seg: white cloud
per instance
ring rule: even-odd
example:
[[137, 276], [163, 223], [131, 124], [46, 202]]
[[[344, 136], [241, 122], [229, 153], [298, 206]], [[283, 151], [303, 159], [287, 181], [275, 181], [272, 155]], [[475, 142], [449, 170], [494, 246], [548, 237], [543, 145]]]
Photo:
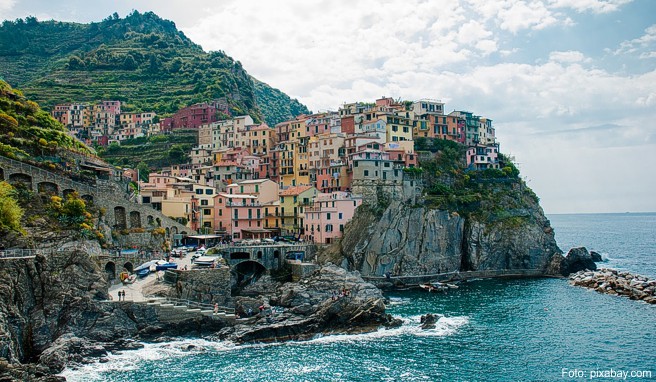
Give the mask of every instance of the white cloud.
[[558, 21], [551, 12], [547, 9], [543, 3], [535, 1], [529, 3], [522, 1], [516, 1], [508, 8], [501, 10], [498, 15], [501, 21], [500, 27], [513, 33], [517, 33], [519, 30], [531, 28], [534, 29], [541, 29], [554, 24]]
[[[11, 10], [14, 6], [16, 2], [16, 0], [0, 0], [0, 12], [4, 12], [7, 11]], [[0, 13], [0, 20], [5, 18], [2, 13]]]
[[549, 53], [549, 60], [551, 61], [565, 63], [586, 62], [590, 62], [590, 59], [586, 59], [583, 53], [578, 51], [557, 51]]
[[[627, 40], [622, 42], [619, 48], [613, 53], [616, 55], [632, 53], [642, 50], [649, 49], [654, 45], [656, 45], [656, 23], [646, 28], [642, 36], [632, 40]], [[653, 52], [643, 52], [640, 57], [643, 58], [653, 58]]]
[[607, 13], [614, 12], [620, 9], [620, 7], [633, 1], [634, 0], [550, 0], [550, 7], [559, 8], [570, 8], [580, 12], [584, 12], [589, 11], [595, 13]]

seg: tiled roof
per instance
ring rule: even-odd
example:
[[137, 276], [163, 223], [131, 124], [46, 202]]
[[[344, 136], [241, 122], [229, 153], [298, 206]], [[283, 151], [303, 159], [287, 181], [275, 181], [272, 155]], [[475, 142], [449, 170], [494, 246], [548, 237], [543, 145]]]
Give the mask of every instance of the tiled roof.
[[282, 196], [294, 195], [298, 195], [312, 188], [312, 186], [293, 186], [279, 192], [279, 195]]

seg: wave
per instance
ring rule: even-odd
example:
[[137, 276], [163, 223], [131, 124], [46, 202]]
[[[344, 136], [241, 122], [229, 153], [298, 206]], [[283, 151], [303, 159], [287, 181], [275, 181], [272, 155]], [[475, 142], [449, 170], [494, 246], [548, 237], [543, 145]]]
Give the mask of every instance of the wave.
[[[65, 369], [60, 375], [72, 382], [81, 381], [105, 381], [107, 373], [123, 373], [140, 369], [146, 364], [164, 360], [169, 361], [174, 359], [207, 352], [227, 352], [239, 349], [285, 346], [313, 346], [338, 343], [361, 343], [365, 341], [378, 341], [388, 338], [404, 336], [415, 336], [419, 337], [436, 336], [447, 336], [455, 334], [459, 328], [469, 323], [469, 317], [463, 316], [447, 317], [436, 313], [439, 318], [434, 329], [423, 330], [420, 326], [420, 315], [400, 318], [404, 322], [400, 327], [388, 329], [380, 329], [374, 332], [355, 334], [318, 335], [310, 340], [302, 341], [290, 341], [286, 342], [238, 345], [228, 341], [213, 341], [205, 339], [191, 338], [162, 343], [143, 343], [143, 349], [125, 351], [107, 355], [103, 360], [99, 360], [90, 364]], [[314, 370], [303, 370], [308, 373]]]

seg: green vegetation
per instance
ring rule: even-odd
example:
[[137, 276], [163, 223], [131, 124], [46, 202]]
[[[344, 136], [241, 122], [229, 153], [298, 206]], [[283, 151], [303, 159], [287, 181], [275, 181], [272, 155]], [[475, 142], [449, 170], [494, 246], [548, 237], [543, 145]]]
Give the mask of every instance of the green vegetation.
[[427, 194], [426, 203], [428, 207], [449, 210], [474, 219], [502, 225], [507, 228], [515, 228], [523, 224], [529, 216], [528, 208], [539, 201], [533, 192], [519, 177], [519, 171], [507, 157], [501, 155], [499, 162], [502, 169], [488, 169], [480, 171], [466, 170], [464, 162], [466, 147], [455, 142], [443, 140], [422, 138], [415, 141], [417, 149], [427, 150], [419, 153], [423, 171], [423, 180]]
[[301, 104], [297, 99], [292, 99], [281, 91], [270, 87], [266, 84], [259, 81], [253, 78], [253, 82], [255, 86], [255, 92], [259, 107], [264, 115], [266, 123], [272, 127], [276, 124], [293, 118], [301, 114], [311, 114], [305, 105]]
[[23, 209], [19, 205], [17, 198], [17, 192], [9, 183], [2, 181], [0, 184], [0, 230], [6, 230], [21, 231], [21, 220], [24, 213]]
[[173, 22], [161, 19], [152, 12], [142, 13], [134, 11], [122, 20], [116, 13], [100, 22], [86, 24], [52, 21], [39, 22], [34, 17], [3, 22], [0, 33], [0, 77], [24, 90], [26, 94], [47, 107], [64, 102], [91, 102], [103, 99], [123, 100], [125, 111], [154, 111], [160, 115], [171, 114], [190, 104], [222, 98], [226, 100], [233, 115], [250, 115], [257, 121], [263, 120], [262, 110], [267, 123], [273, 125], [283, 119], [307, 110], [304, 106], [279, 91], [252, 79], [242, 67], [241, 63], [221, 52], [206, 52], [178, 30]]
[[137, 138], [123, 141], [120, 145], [115, 143], [110, 144], [107, 148], [98, 147], [98, 154], [105, 160], [117, 166], [124, 166], [132, 168], [139, 168], [141, 180], [147, 180], [147, 176], [151, 169], [160, 169], [163, 167], [186, 162], [188, 158], [188, 154], [193, 146], [197, 144], [197, 132], [194, 130], [174, 130], [171, 134]]
[[92, 213], [88, 211], [86, 202], [76, 193], [67, 194], [66, 201], [58, 196], [51, 196], [48, 210], [54, 218], [56, 218], [62, 227], [72, 229], [77, 229], [81, 236], [85, 238], [96, 238], [102, 242], [104, 238], [103, 234], [94, 227], [93, 217]]
[[38, 104], [25, 98], [20, 91], [13, 89], [5, 82], [0, 79], [0, 154], [12, 158], [25, 158], [39, 156], [52, 155], [59, 149], [64, 149], [89, 154], [92, 150], [67, 134], [66, 129], [46, 112], [41, 109]]

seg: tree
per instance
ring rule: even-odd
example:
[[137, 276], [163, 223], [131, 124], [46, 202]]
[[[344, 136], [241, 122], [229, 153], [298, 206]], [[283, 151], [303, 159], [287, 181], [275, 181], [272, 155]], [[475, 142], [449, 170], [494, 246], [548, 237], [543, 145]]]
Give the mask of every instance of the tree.
[[19, 205], [16, 199], [16, 190], [8, 183], [3, 180], [0, 184], [0, 228], [20, 231], [21, 226], [20, 222], [22, 218], [24, 211]]
[[123, 65], [124, 69], [128, 70], [132, 70], [136, 69], [138, 65], [133, 56], [131, 55], [127, 55], [124, 60]]
[[148, 165], [144, 162], [140, 161], [136, 167], [139, 173], [139, 180], [145, 181], [149, 181], [148, 180], [150, 169]]

